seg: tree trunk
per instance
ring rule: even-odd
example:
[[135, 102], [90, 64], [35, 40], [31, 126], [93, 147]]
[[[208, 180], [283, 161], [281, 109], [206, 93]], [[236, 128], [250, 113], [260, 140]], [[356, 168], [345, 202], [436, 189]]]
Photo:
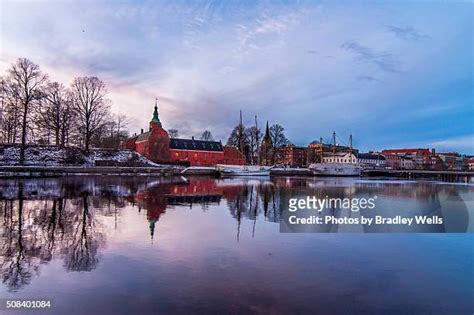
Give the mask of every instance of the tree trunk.
[[24, 163], [25, 155], [26, 135], [27, 123], [27, 104], [25, 104], [24, 107], [23, 115], [22, 128], [21, 142], [20, 149], [20, 164], [22, 164]]

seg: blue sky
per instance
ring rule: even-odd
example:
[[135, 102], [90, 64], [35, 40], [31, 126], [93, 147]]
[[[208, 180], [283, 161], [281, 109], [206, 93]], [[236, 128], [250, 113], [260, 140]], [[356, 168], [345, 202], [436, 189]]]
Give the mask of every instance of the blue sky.
[[454, 150], [474, 154], [473, 37], [473, 2], [388, 1], [384, 2], [353, 1], [243, 2], [234, 1], [210, 2], [181, 1], [170, 3], [151, 1], [115, 2], [73, 1], [1, 1], [1, 48], [0, 69], [2, 74], [17, 57], [27, 57], [37, 63], [55, 80], [69, 84], [75, 76], [96, 75], [106, 83], [114, 111], [131, 116], [131, 131], [135, 132], [146, 126], [151, 117], [155, 97], [159, 98], [161, 120], [166, 129], [177, 128], [183, 136], [196, 135], [207, 129], [224, 141], [239, 118], [239, 109], [243, 110], [245, 123], [250, 124], [257, 113], [261, 127], [267, 121], [284, 125], [287, 135], [295, 144], [302, 145], [320, 137], [330, 139], [332, 131], [336, 130], [340, 143], [346, 143], [349, 133], [354, 134], [354, 143], [363, 150], [399, 147], [434, 147], [443, 151]]

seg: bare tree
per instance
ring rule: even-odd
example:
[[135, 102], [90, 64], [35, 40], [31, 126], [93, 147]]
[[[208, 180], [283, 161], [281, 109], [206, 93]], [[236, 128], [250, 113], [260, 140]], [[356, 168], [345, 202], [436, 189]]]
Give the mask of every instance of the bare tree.
[[96, 146], [106, 148], [118, 149], [121, 143], [128, 138], [128, 130], [125, 129], [128, 124], [128, 117], [122, 114], [111, 114], [104, 119], [104, 123], [100, 129], [100, 131], [95, 133], [92, 139], [92, 143]]
[[273, 154], [273, 160], [278, 162], [281, 158], [281, 148], [286, 145], [291, 144], [289, 140], [285, 137], [284, 130], [285, 130], [282, 126], [278, 124], [275, 124], [270, 127], [270, 137], [272, 141], [274, 147]]
[[25, 58], [20, 58], [9, 68], [9, 83], [7, 87], [12, 98], [16, 100], [21, 109], [20, 114], [21, 132], [20, 163], [24, 163], [25, 153], [25, 148], [27, 137], [28, 118], [31, 108], [35, 101], [42, 97], [41, 91], [47, 79], [47, 76], [41, 72], [39, 66]]
[[201, 140], [212, 141], [213, 141], [213, 137], [210, 131], [206, 130], [202, 133], [202, 134], [200, 138]]
[[36, 122], [39, 127], [45, 130], [48, 134], [52, 132], [57, 146], [65, 146], [68, 139], [69, 131], [73, 122], [73, 116], [71, 95], [67, 89], [61, 84], [57, 82], [53, 82], [48, 84], [44, 91], [44, 97], [42, 101], [42, 106], [38, 107], [36, 111]]
[[246, 138], [248, 139], [249, 152], [250, 162], [252, 164], [257, 164], [259, 151], [259, 141], [262, 137], [260, 129], [254, 126], [253, 126], [251, 127], [250, 127], [245, 130], [246, 134]]
[[86, 151], [89, 151], [92, 137], [101, 129], [106, 121], [105, 120], [109, 112], [109, 101], [105, 98], [106, 92], [106, 88], [104, 83], [96, 77], [79, 77], [74, 80], [71, 87], [71, 90], [73, 98], [73, 108], [78, 118], [79, 128], [79, 132], [83, 141], [83, 146]]
[[7, 143], [15, 143], [18, 139], [19, 131], [20, 122], [19, 124], [20, 112], [20, 108], [18, 100], [12, 97], [11, 92], [9, 88], [11, 84], [10, 82], [10, 78], [6, 77], [1, 79], [1, 97], [0, 120], [0, 125], [1, 141]]
[[170, 138], [177, 138], [179, 137], [179, 133], [177, 129], [169, 129], [168, 132]]

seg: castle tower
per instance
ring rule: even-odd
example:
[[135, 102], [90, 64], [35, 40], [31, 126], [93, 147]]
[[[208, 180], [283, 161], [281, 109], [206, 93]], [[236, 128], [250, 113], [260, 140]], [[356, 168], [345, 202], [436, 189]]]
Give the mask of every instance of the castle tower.
[[150, 121], [149, 126], [150, 131], [154, 129], [159, 127], [160, 128], [162, 127], [161, 122], [159, 118], [158, 113], [157, 99], [155, 99], [155, 105], [152, 120]]

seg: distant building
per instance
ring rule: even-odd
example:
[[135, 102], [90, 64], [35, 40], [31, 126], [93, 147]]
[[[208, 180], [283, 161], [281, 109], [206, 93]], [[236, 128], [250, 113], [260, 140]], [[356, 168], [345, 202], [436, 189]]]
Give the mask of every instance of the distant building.
[[386, 167], [392, 169], [396, 170], [401, 169], [402, 159], [402, 157], [396, 154], [384, 153], [381, 154], [385, 157], [385, 163]]
[[224, 146], [224, 159], [223, 164], [232, 165], [245, 165], [246, 161], [246, 159], [244, 155], [239, 151], [237, 147], [229, 146]]
[[414, 162], [412, 157], [408, 156], [401, 156], [400, 159], [400, 169], [407, 170], [412, 170], [416, 169], [416, 163]]
[[149, 131], [144, 133], [142, 128], [142, 133], [138, 135], [128, 139], [124, 142], [123, 147], [127, 149], [133, 150], [141, 154], [150, 160], [157, 163], [166, 163], [170, 161], [170, 156], [169, 147], [170, 139], [167, 131], [162, 128], [161, 122], [158, 116], [158, 108], [155, 102], [153, 117], [149, 124]]
[[355, 164], [357, 163], [357, 159], [354, 153], [348, 152], [338, 152], [333, 154], [331, 153], [327, 153], [323, 155], [323, 163], [342, 163]]
[[[406, 167], [412, 163], [407, 160], [411, 160], [414, 164], [413, 169], [431, 169], [434, 167], [438, 167], [438, 164], [436, 160], [432, 160], [432, 156], [434, 155], [434, 149], [432, 153], [428, 148], [407, 148], [403, 149], [393, 149], [383, 150], [382, 153], [386, 158], [387, 164], [394, 169], [398, 169]], [[401, 157], [399, 162], [395, 156], [396, 156]], [[403, 158], [406, 159], [405, 163], [401, 163]]]
[[169, 152], [170, 150], [171, 161], [180, 164], [194, 166], [213, 166], [217, 164], [224, 164], [224, 149], [222, 143], [215, 141], [195, 140], [194, 137], [191, 139], [182, 139], [176, 138], [170, 139]]
[[307, 153], [308, 151], [306, 147], [300, 147], [292, 145], [286, 145], [279, 149], [280, 151], [280, 161], [277, 163], [287, 165], [293, 167], [303, 167], [307, 166]]
[[446, 153], [438, 153], [437, 155], [442, 161], [444, 168], [448, 170], [461, 170], [465, 169], [465, 158], [458, 153], [456, 152], [448, 152]]
[[385, 167], [385, 162], [386, 160], [384, 156], [379, 153], [374, 153], [368, 152], [370, 153], [359, 153], [357, 157], [358, 164], [362, 167], [365, 168], [380, 168]]
[[270, 166], [274, 164], [274, 148], [270, 135], [268, 121], [267, 121], [265, 133], [260, 146], [260, 161], [261, 165], [263, 165]]
[[474, 171], [474, 157], [472, 157], [468, 159], [467, 162], [467, 167], [469, 171]]
[[156, 102], [152, 119], [149, 125], [149, 131], [135, 136], [128, 139], [122, 145], [123, 148], [133, 150], [143, 155], [150, 160], [157, 163], [164, 163], [179, 164], [187, 166], [213, 166], [217, 164], [242, 164], [242, 156], [237, 154], [234, 149], [225, 149], [221, 142], [215, 141], [195, 140], [194, 138], [188, 139], [170, 138], [166, 130], [162, 128], [162, 125], [158, 115], [158, 108]]
[[319, 141], [314, 141], [308, 145], [307, 152], [308, 160], [308, 164], [317, 162], [321, 162], [321, 157], [327, 153], [338, 152], [352, 152], [357, 155], [359, 151], [357, 149], [351, 148], [348, 146], [336, 145], [325, 143], [321, 140]]

